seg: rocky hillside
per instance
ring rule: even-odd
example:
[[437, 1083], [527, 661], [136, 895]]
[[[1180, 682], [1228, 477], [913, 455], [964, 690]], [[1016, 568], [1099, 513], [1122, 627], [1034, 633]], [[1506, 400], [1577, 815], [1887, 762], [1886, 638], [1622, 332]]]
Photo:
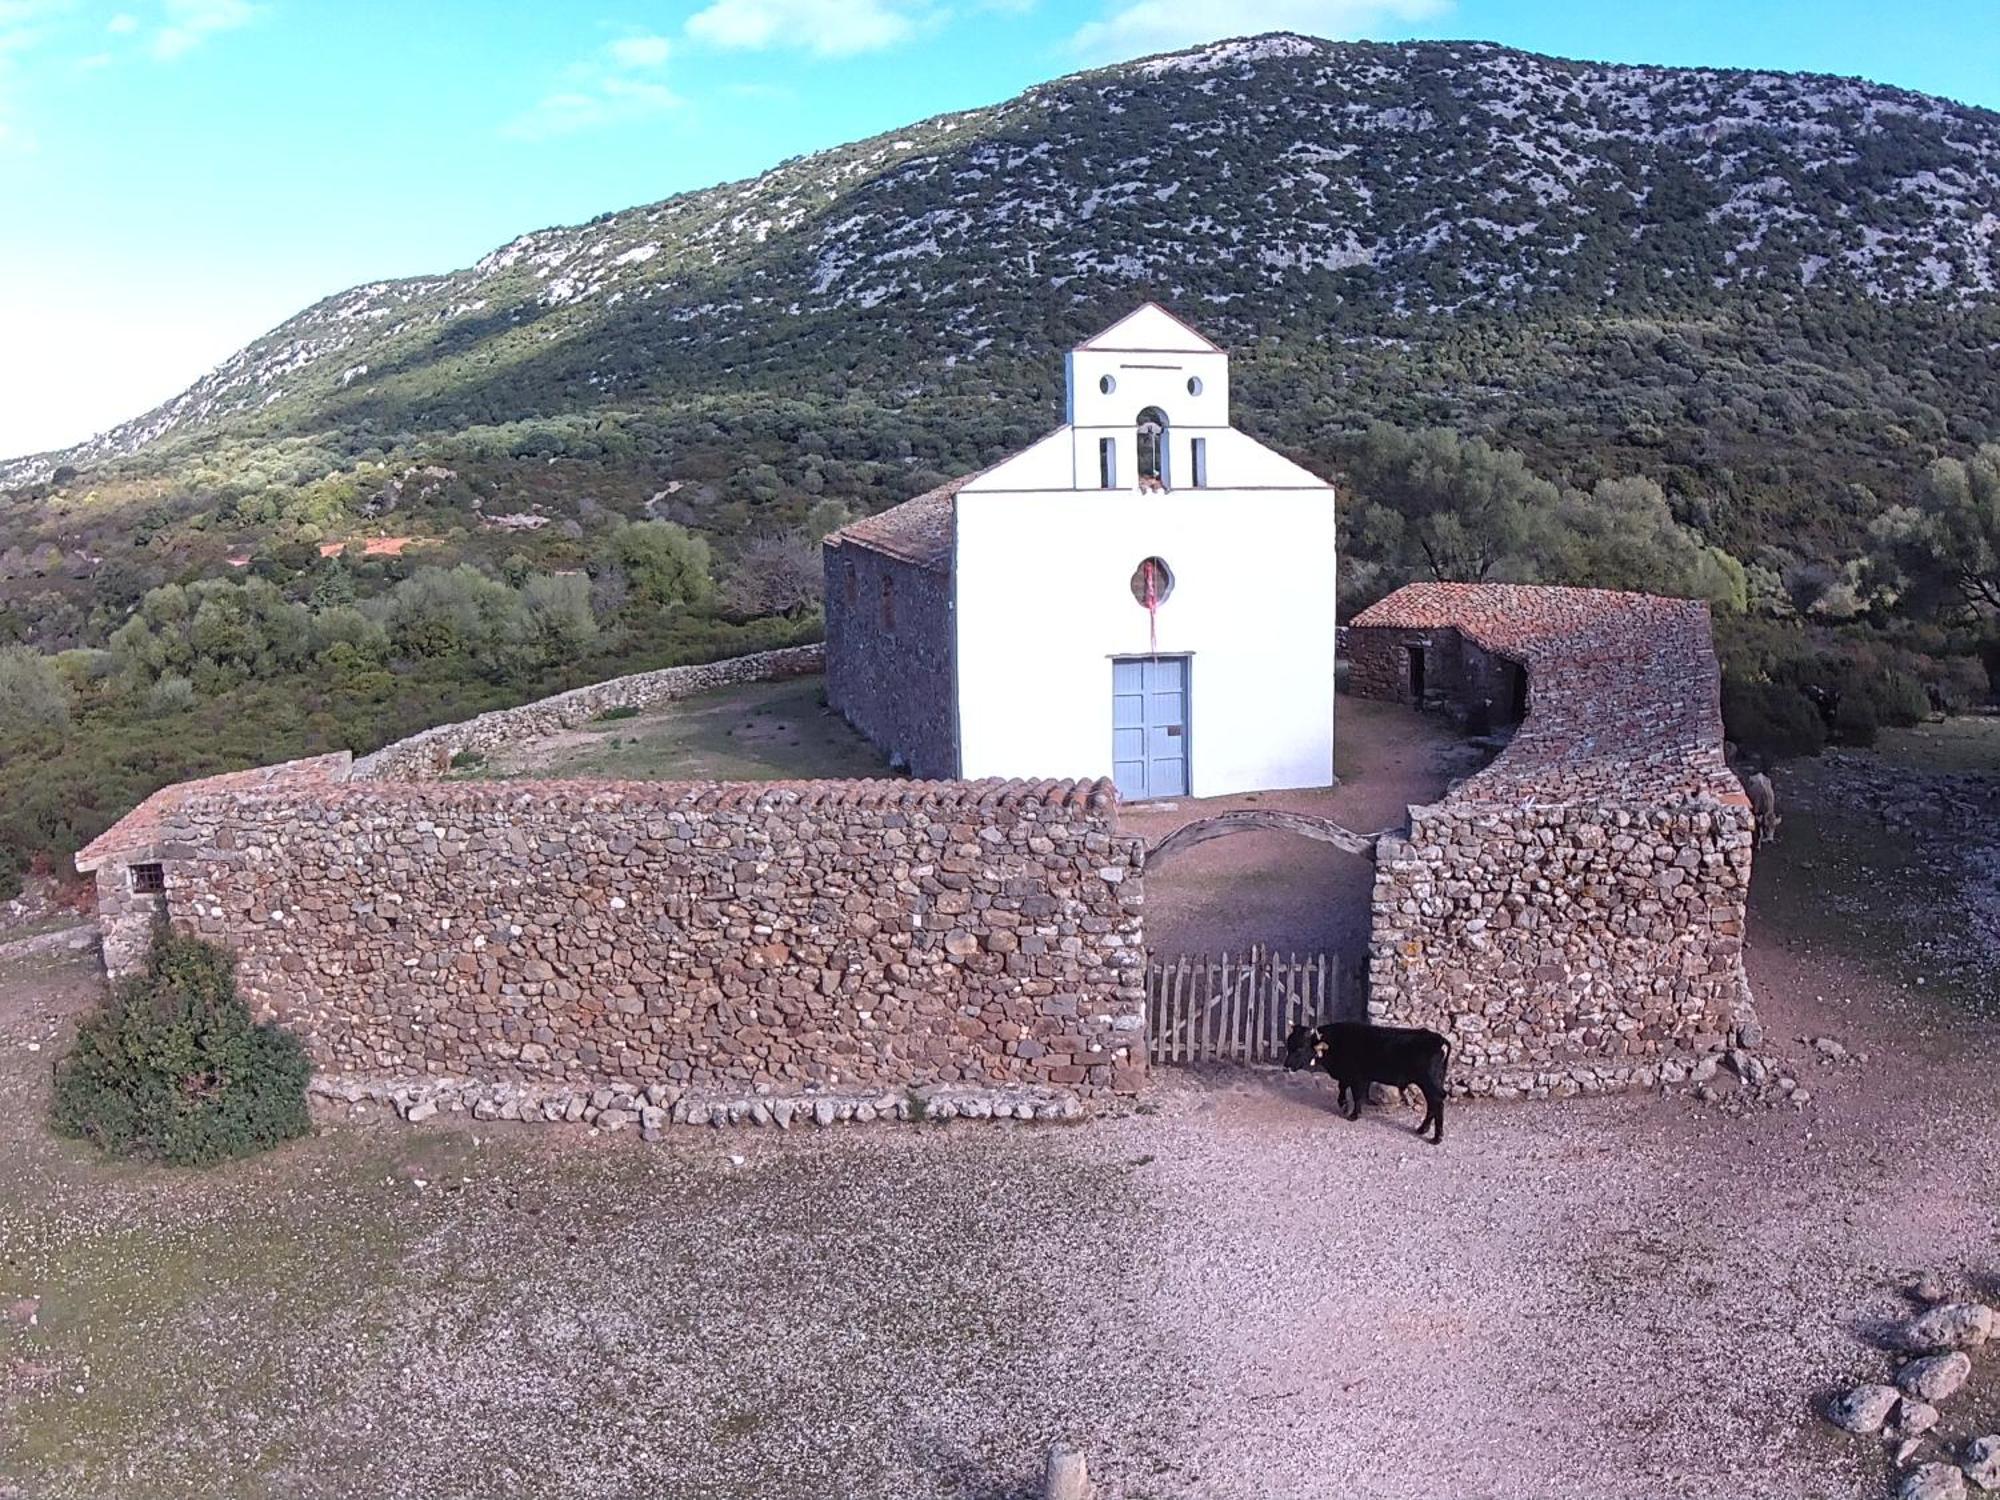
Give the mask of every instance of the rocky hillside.
[[[1843, 340], [1879, 348], [1885, 315], [1942, 366], [1858, 405], [1921, 401], [1951, 426], [1979, 420], [1947, 393], [1976, 374], [1992, 379], [2000, 266], [2000, 115], [1865, 82], [1814, 76], [1573, 63], [1476, 43], [1340, 44], [1274, 34], [1059, 79], [1006, 102], [786, 163], [756, 178], [516, 239], [463, 271], [356, 287], [313, 306], [239, 353], [176, 399], [73, 451], [0, 465], [0, 482], [17, 484], [150, 451], [168, 465], [212, 436], [329, 438], [338, 453], [461, 428], [759, 390], [779, 399], [901, 401], [1006, 387], [1049, 404], [1048, 352], [1149, 294], [1263, 361], [1254, 372], [1274, 383], [1303, 371], [1307, 401], [1358, 388], [1378, 399], [1421, 374], [1433, 389], [1389, 415], [1474, 421], [1534, 447], [1533, 408], [1562, 397], [1603, 353], [1579, 344], [1557, 378], [1504, 352], [1521, 321], [1641, 315], [1685, 324], [1640, 335], [1712, 346], [1668, 361], [1698, 379], [1760, 339], [1742, 319], [1797, 316], [1780, 335], [1806, 344], [1761, 352], [1799, 362], [1804, 383], [1845, 380]], [[1638, 393], [1610, 430], [1671, 428], [1689, 412]], [[1482, 336], [1437, 367], [1440, 343], [1470, 327]], [[1396, 374], [1378, 351], [1419, 343]], [[1808, 408], [1857, 404], [1806, 389]]]

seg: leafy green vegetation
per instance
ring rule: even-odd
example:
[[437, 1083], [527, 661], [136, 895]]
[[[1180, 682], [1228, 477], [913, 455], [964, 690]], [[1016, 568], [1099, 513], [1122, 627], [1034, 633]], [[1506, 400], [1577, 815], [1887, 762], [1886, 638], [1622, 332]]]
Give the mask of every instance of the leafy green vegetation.
[[109, 1154], [152, 1156], [172, 1165], [204, 1165], [248, 1154], [308, 1132], [305, 1088], [310, 1068], [298, 1039], [272, 1025], [257, 1025], [235, 989], [235, 957], [224, 949], [162, 928], [156, 935], [144, 972], [117, 984], [101, 1010], [80, 1024], [75, 1043], [55, 1072], [53, 1122], [63, 1133], [88, 1139]]

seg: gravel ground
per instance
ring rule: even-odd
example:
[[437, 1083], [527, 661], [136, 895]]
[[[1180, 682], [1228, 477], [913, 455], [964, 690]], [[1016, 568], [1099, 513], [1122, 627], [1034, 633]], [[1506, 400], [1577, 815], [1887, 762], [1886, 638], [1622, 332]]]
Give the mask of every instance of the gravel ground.
[[[1836, 1386], [1889, 1371], [1881, 1343], [1906, 1273], [1937, 1268], [2000, 1296], [2000, 1045], [1992, 1023], [1872, 961], [1884, 936], [1814, 902], [1840, 827], [1761, 855], [1751, 965], [1770, 1042], [1813, 1093], [1809, 1106], [1736, 1116], [1679, 1096], [1452, 1107], [1442, 1149], [1415, 1140], [1413, 1108], [1336, 1119], [1327, 1086], [1275, 1073], [1170, 1074], [1137, 1113], [1078, 1128], [1003, 1125], [678, 1135], [664, 1147], [552, 1128], [333, 1116], [316, 1138], [202, 1175], [106, 1164], [43, 1129], [48, 1064], [97, 988], [87, 962], [61, 953], [0, 965], [0, 1493], [34, 1498], [390, 1496], [1010, 1497], [1031, 1495], [1041, 1448], [1059, 1434], [1082, 1441], [1110, 1500], [1179, 1497], [1874, 1500], [1888, 1491], [1880, 1447], [1821, 1424], [1813, 1404]], [[2000, 1353], [1986, 1353], [1944, 1431], [2000, 1426]], [[1807, 1039], [1825, 1035], [1868, 1060], [1816, 1061]]]

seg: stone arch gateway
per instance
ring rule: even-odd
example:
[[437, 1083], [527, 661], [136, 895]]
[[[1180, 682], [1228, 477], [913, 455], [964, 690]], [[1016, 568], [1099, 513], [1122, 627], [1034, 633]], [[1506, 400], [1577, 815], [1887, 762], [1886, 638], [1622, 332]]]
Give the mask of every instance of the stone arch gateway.
[[1154, 870], [1192, 847], [1220, 837], [1255, 831], [1285, 832], [1336, 846], [1346, 852], [1373, 859], [1379, 841], [1394, 830], [1362, 835], [1328, 819], [1277, 809], [1258, 808], [1233, 811], [1186, 823], [1148, 847], [1145, 856], [1147, 870]]

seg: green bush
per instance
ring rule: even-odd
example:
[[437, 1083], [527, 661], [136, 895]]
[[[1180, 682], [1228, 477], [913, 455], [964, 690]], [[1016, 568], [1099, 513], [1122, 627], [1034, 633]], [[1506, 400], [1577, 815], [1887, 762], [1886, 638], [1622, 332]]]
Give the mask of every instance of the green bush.
[[596, 722], [611, 722], [633, 718], [639, 715], [640, 709], [633, 705], [617, 705], [606, 709], [596, 716]]
[[1984, 704], [1991, 696], [1992, 688], [1986, 667], [1976, 656], [1957, 656], [1930, 663], [1926, 674], [1929, 684], [1928, 692], [1944, 712], [1954, 714], [1963, 713]]
[[1722, 697], [1726, 731], [1745, 754], [1760, 762], [1819, 754], [1826, 744], [1826, 728], [1814, 704], [1799, 689], [1781, 684], [1725, 680]]
[[449, 768], [453, 770], [475, 770], [485, 766], [487, 758], [481, 751], [466, 749], [455, 752], [450, 758]]
[[1863, 748], [1874, 745], [1882, 721], [1873, 690], [1861, 688], [1844, 694], [1835, 708], [1831, 726], [1832, 736], [1838, 744]]
[[144, 972], [119, 983], [104, 1008], [82, 1023], [74, 1046], [55, 1071], [53, 1121], [58, 1132], [91, 1140], [109, 1154], [151, 1156], [175, 1165], [202, 1165], [245, 1155], [306, 1133], [309, 1127], [305, 1090], [310, 1066], [297, 1039], [273, 1025], [256, 1025], [235, 987], [235, 958], [226, 949], [163, 929], [157, 933]]
[[1869, 694], [1880, 722], [1886, 726], [1908, 727], [1922, 722], [1930, 713], [1930, 699], [1921, 681], [1907, 671], [1886, 670], [1869, 683]]

